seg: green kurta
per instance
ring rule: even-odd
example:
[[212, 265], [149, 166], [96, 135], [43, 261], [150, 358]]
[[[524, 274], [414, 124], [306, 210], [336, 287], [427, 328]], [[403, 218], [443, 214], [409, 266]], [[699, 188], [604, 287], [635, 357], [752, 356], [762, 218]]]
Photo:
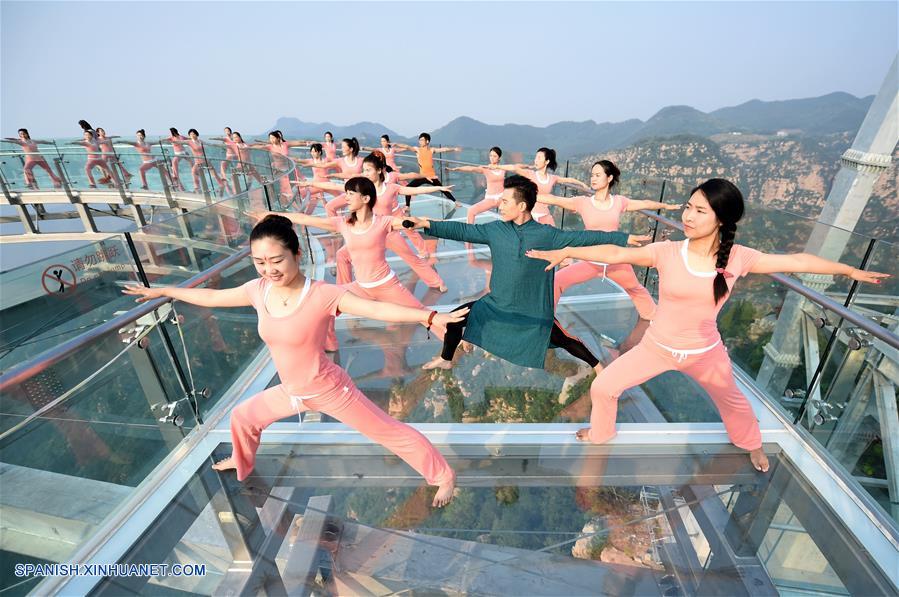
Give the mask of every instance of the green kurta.
[[428, 232], [432, 236], [466, 242], [485, 244], [490, 246], [493, 266], [490, 282], [491, 292], [477, 300], [471, 308], [463, 339], [481, 347], [493, 354], [521, 366], [543, 368], [554, 318], [553, 297], [554, 271], [545, 271], [546, 261], [526, 257], [526, 251], [533, 249], [548, 250], [559, 249], [569, 246], [586, 246], [606, 244], [626, 246], [628, 234], [620, 232], [580, 231], [565, 231], [531, 220], [519, 226], [511, 222], [496, 221], [485, 224], [468, 224], [456, 222], [430, 221]]

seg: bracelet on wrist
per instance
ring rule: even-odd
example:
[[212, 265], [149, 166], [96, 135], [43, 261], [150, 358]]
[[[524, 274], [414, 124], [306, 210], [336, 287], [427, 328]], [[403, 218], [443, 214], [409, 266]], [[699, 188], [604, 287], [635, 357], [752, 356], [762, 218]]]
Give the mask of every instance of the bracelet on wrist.
[[427, 326], [426, 324], [427, 329], [430, 329], [433, 323], [433, 320], [437, 313], [437, 311], [433, 310], [432, 310], [429, 315], [427, 321]]

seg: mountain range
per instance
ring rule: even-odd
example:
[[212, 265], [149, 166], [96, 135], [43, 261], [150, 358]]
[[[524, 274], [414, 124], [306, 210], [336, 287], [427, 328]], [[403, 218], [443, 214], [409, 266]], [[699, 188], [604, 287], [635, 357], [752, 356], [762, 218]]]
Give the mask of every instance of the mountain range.
[[[710, 136], [725, 133], [772, 135], [780, 131], [803, 135], [825, 135], [857, 131], [875, 96], [859, 98], [845, 92], [835, 92], [820, 97], [777, 101], [752, 100], [736, 106], [722, 108], [707, 113], [688, 106], [670, 106], [662, 109], [646, 121], [632, 119], [621, 122], [569, 121], [558, 122], [544, 127], [516, 124], [490, 125], [462, 115], [432, 132], [434, 145], [458, 145], [468, 147], [488, 147], [499, 144], [504, 150], [529, 152], [540, 146], [554, 147], [561, 155], [575, 155], [623, 148], [647, 139], [680, 135]], [[336, 138], [355, 136], [366, 145], [376, 143], [381, 134], [389, 134], [392, 140], [413, 143], [415, 139], [406, 138], [378, 122], [362, 122], [342, 127], [331, 123], [310, 123], [289, 117], [280, 117], [273, 128], [282, 130], [288, 138], [320, 138], [325, 130], [331, 130]]]

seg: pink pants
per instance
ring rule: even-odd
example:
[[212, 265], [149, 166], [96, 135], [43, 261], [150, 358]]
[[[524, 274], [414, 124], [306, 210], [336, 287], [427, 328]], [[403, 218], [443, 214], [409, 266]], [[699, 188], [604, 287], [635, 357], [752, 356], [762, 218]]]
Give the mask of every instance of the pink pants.
[[25, 158], [23, 175], [26, 185], [31, 186], [36, 186], [36, 180], [33, 171], [35, 167], [40, 167], [45, 171], [57, 187], [61, 185], [61, 180], [53, 173], [47, 161], [43, 158], [35, 158], [30, 156]]
[[643, 340], [635, 347], [614, 361], [597, 375], [590, 388], [592, 408], [589, 437], [592, 443], [604, 443], [616, 435], [617, 400], [622, 392], [667, 371], [679, 371], [693, 379], [706, 391], [718, 409], [731, 442], [738, 447], [748, 450], [761, 448], [760, 428], [748, 400], [736, 386], [730, 361], [724, 345], [719, 343], [716, 347], [702, 354], [688, 355], [681, 361], [648, 337], [644, 336]]
[[467, 211], [467, 223], [473, 224], [477, 215], [486, 211], [497, 208], [500, 202], [500, 199], [493, 199], [484, 197], [486, 198], [469, 207]]
[[314, 410], [331, 416], [346, 424], [387, 449], [405, 461], [431, 485], [439, 485], [450, 481], [454, 474], [445, 459], [423, 435], [411, 427], [392, 418], [366, 397], [347, 376], [337, 384], [312, 399], [292, 401], [283, 385], [271, 387], [243, 402], [232, 411], [230, 420], [233, 449], [232, 456], [237, 467], [237, 479], [243, 481], [253, 470], [262, 431], [277, 420], [308, 410]]
[[622, 287], [632, 300], [639, 315], [643, 319], [652, 319], [656, 309], [656, 304], [649, 292], [638, 281], [631, 265], [625, 264], [613, 264], [605, 267], [586, 261], [582, 261], [562, 268], [556, 273], [554, 285], [554, 305], [557, 305], [564, 291], [572, 286], [577, 285], [597, 277], [605, 277], [612, 280]]
[[182, 159], [189, 159], [185, 154], [175, 154], [171, 160], [172, 179], [175, 186], [183, 187], [180, 181], [180, 176], [178, 170], [179, 165]]
[[157, 162], [153, 161], [146, 161], [148, 162], [143, 162], [139, 168], [139, 173], [143, 187], [148, 187], [148, 183], [146, 175], [147, 172], [157, 167]]
[[[388, 302], [419, 309], [427, 308], [394, 276], [391, 280], [378, 286], [370, 288], [363, 287], [357, 282], [350, 283], [352, 268], [346, 248], [342, 247], [337, 253], [337, 283], [345, 286], [349, 292], [356, 296], [366, 299], [383, 302]], [[331, 318], [326, 344], [327, 349], [334, 349], [338, 346], [334, 324], [334, 318]], [[446, 330], [442, 327], [435, 325], [431, 329], [432, 333], [442, 341]]]
[[427, 286], [434, 288], [438, 288], [444, 285], [444, 281], [432, 266], [422, 257], [416, 254], [402, 236], [400, 232], [395, 230], [389, 233], [386, 240], [386, 248], [402, 258]]
[[89, 182], [93, 186], [97, 185], [92, 173], [94, 167], [100, 168], [108, 177], [112, 178], [112, 175], [104, 158], [98, 157], [89, 157], [85, 166], [85, 172]]
[[113, 155], [106, 158], [108, 166], [110, 170], [114, 169], [114, 168], [117, 163], [124, 176], [129, 178], [132, 176], [121, 161], [115, 156]]

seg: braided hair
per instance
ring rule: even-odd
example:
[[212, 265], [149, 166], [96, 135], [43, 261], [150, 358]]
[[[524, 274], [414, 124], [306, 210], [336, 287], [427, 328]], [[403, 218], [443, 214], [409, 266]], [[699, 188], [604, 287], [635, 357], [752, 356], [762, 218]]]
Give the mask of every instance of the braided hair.
[[693, 189], [690, 195], [700, 191], [705, 197], [720, 223], [719, 232], [719, 244], [716, 256], [716, 275], [714, 279], [714, 299], [716, 305], [727, 295], [729, 291], [724, 273], [733, 247], [737, 228], [737, 223], [742, 217], [744, 213], [744, 201], [742, 193], [734, 184], [724, 179], [714, 178], [706, 181]]

